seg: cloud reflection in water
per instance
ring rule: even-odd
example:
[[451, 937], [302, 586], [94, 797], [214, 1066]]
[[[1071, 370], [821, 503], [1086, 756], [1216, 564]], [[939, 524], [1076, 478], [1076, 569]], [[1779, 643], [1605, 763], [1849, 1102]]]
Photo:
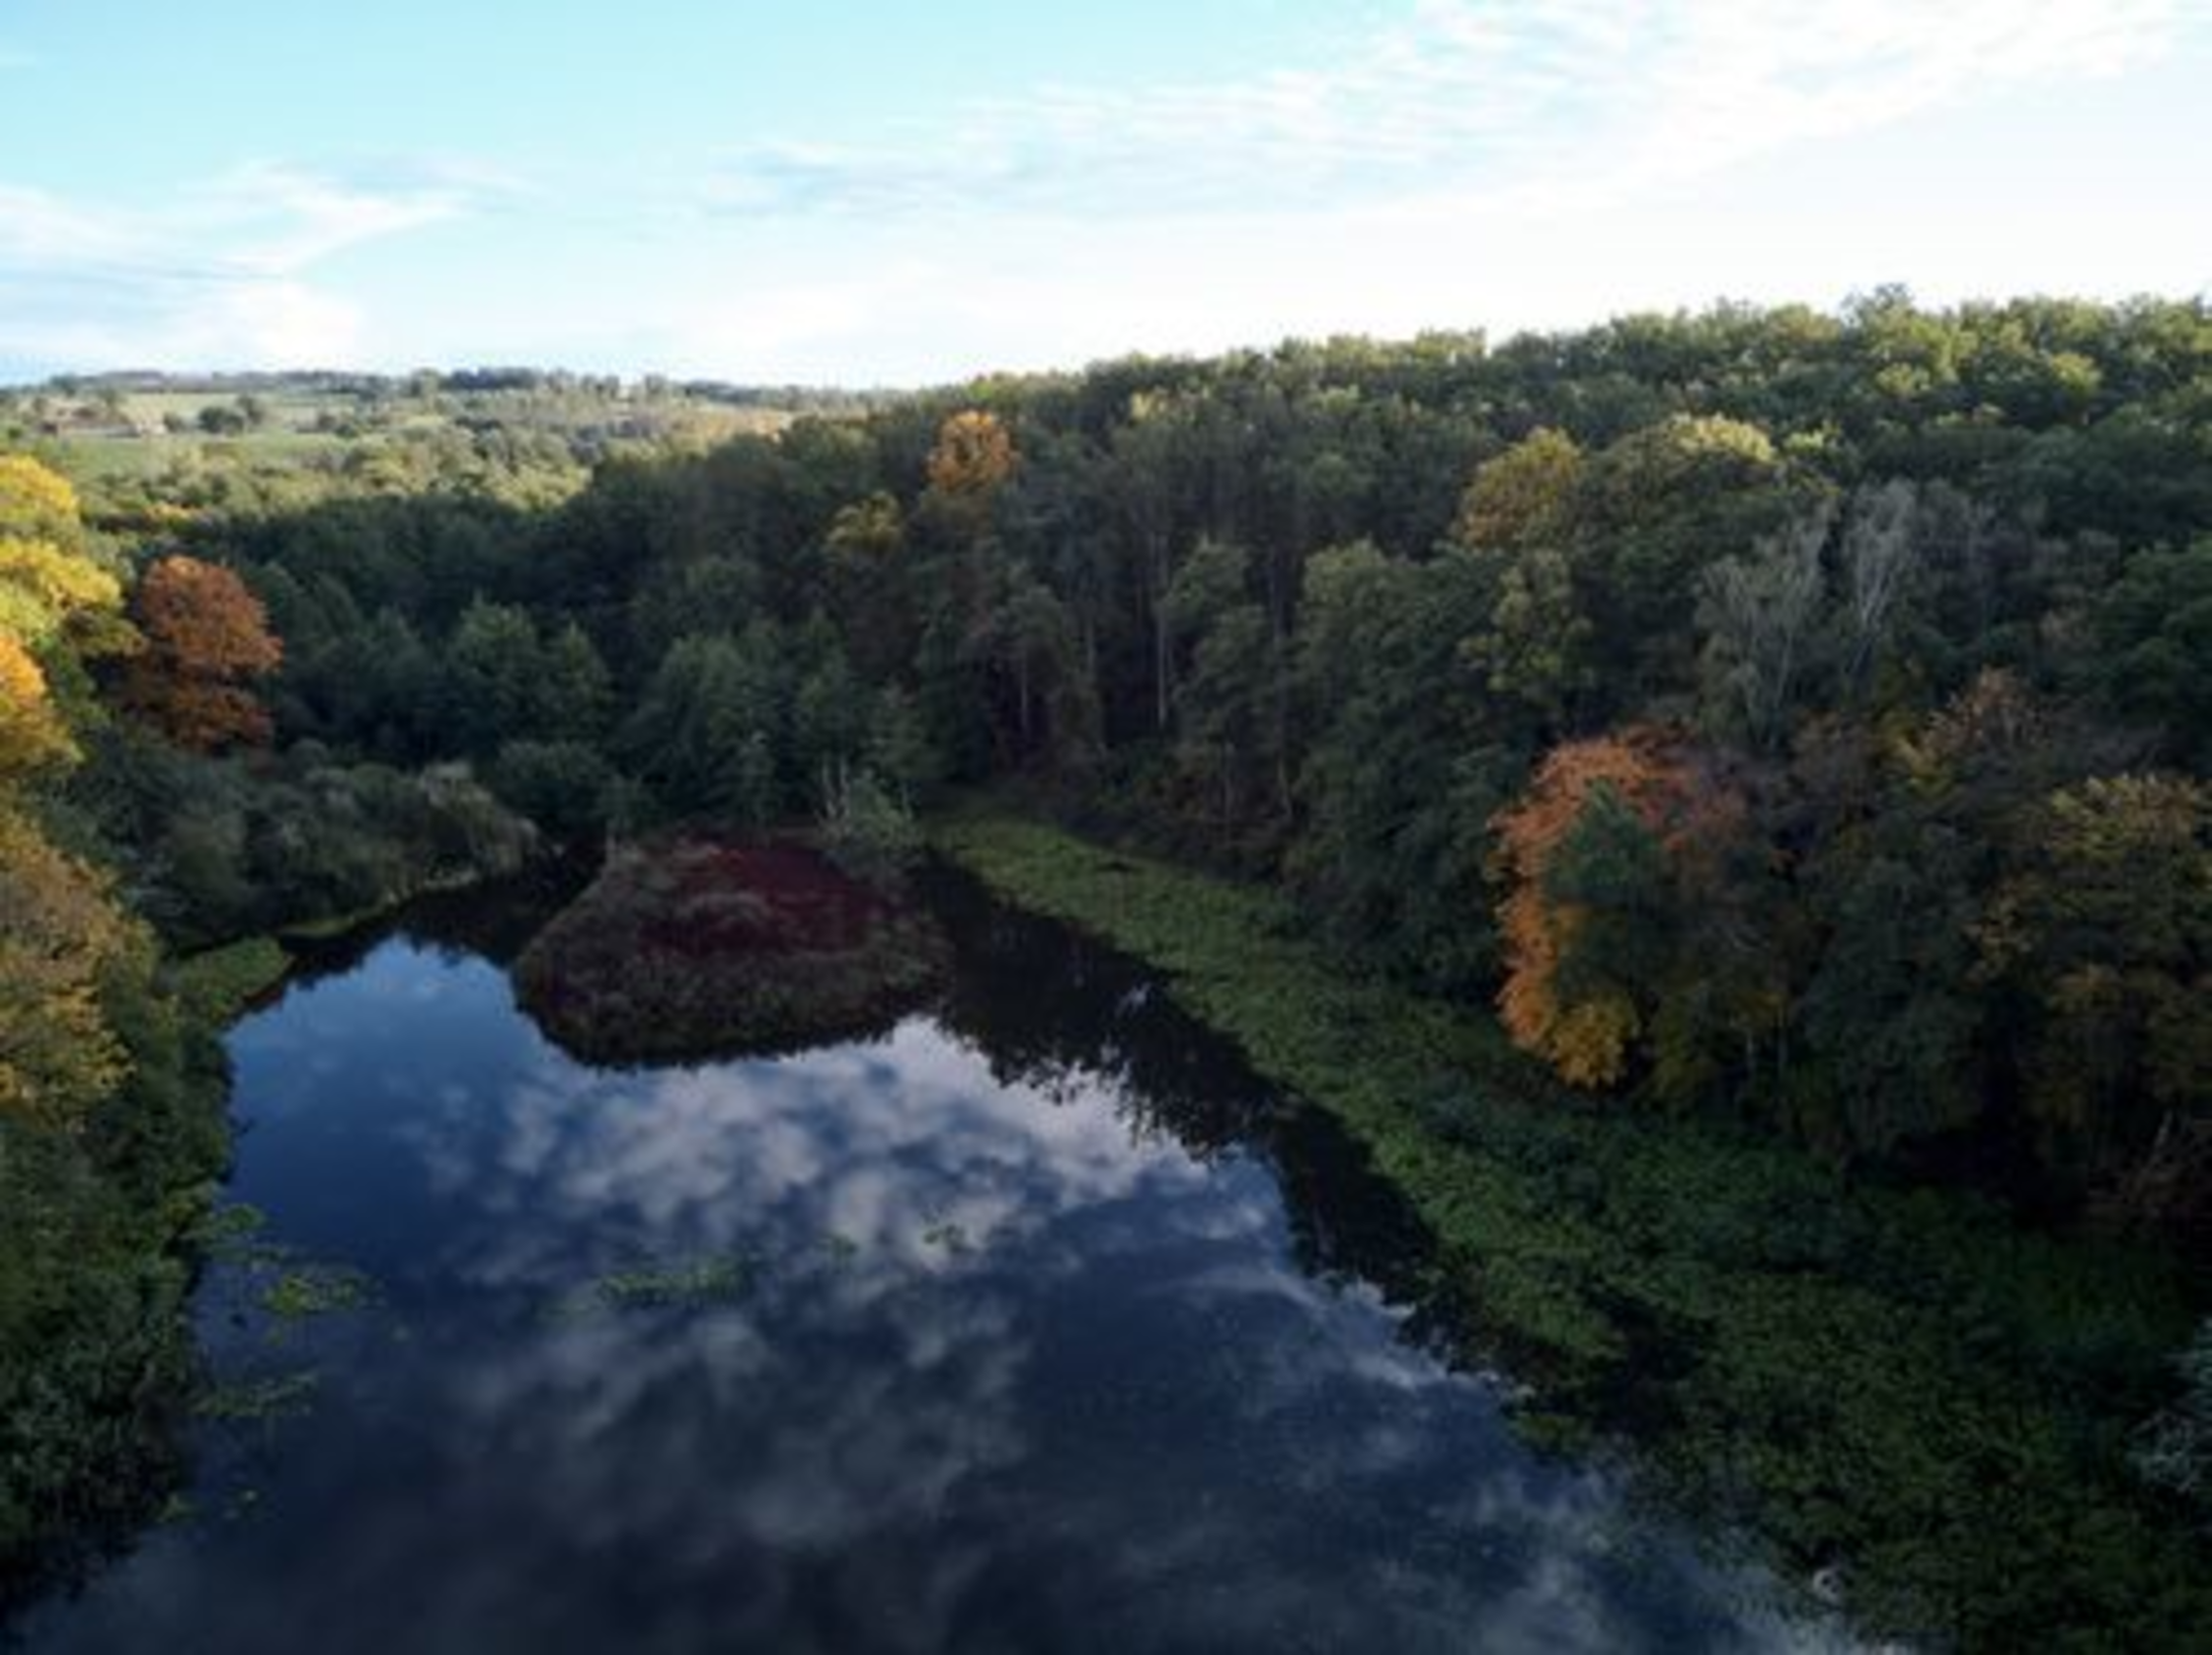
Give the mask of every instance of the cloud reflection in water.
[[[366, 1650], [1605, 1649], [1803, 1646], [1813, 1635], [1762, 1607], [1740, 1577], [1697, 1564], [1678, 1540], [1629, 1516], [1606, 1477], [1540, 1459], [1513, 1439], [1490, 1392], [1410, 1340], [1376, 1289], [1303, 1270], [1275, 1167], [1211, 1128], [1178, 1138], [1174, 1099], [1140, 1093], [1146, 1041], [1191, 1038], [1097, 961], [1048, 952], [1024, 966], [1063, 1009], [1049, 1048], [1010, 1049], [974, 1018], [910, 1019], [886, 1039], [767, 1062], [617, 1074], [580, 1067], [535, 1035], [491, 966], [394, 943], [266, 1014], [236, 1036], [247, 1136], [237, 1189], [288, 1239], [374, 1271], [388, 1287], [388, 1337], [332, 1332], [326, 1403], [260, 1457], [257, 1515], [167, 1532], [33, 1631], [34, 1649], [124, 1648], [158, 1626], [174, 1648]], [[744, 1291], [691, 1301], [577, 1304], [579, 1288], [644, 1264], [743, 1260]]]

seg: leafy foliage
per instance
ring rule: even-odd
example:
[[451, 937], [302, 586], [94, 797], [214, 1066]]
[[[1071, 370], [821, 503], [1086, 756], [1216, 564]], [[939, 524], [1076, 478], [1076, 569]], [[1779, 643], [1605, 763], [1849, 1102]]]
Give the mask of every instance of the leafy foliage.
[[2001, 886], [1980, 934], [1988, 967], [2012, 978], [2039, 1011], [2023, 1062], [2029, 1106], [2045, 1131], [2066, 1141], [2066, 1163], [2107, 1169], [2152, 1136], [2162, 1116], [2199, 1111], [2212, 1093], [2212, 787], [2190, 778], [2120, 774], [2058, 790], [2034, 816], [2020, 865]]
[[142, 577], [133, 598], [133, 613], [146, 644], [131, 663], [124, 690], [125, 702], [176, 746], [205, 752], [236, 744], [261, 745], [271, 738], [271, 720], [244, 682], [274, 671], [281, 658], [281, 646], [269, 630], [264, 607], [232, 571], [181, 555], [158, 560]]
[[137, 956], [141, 971], [143, 941], [128, 925], [103, 883], [87, 866], [48, 845], [22, 819], [0, 814], [0, 1111], [49, 1129], [73, 1129], [113, 1091], [127, 1070], [127, 1054], [103, 1002], [108, 982]]

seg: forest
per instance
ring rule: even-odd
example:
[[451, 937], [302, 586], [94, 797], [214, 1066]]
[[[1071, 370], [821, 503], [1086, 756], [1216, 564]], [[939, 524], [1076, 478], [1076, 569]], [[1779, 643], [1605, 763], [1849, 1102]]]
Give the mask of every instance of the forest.
[[[130, 1406], [191, 1362], [181, 1307], [225, 1149], [216, 1028], [269, 935], [567, 849], [592, 854], [671, 831], [820, 831], [861, 857], [988, 817], [1038, 821], [1268, 904], [1254, 936], [1500, 1031], [1496, 1083], [1574, 1123], [1540, 1153], [1598, 1171], [1688, 1133], [1738, 1145], [1810, 1201], [1970, 1201], [2000, 1235], [2117, 1259], [2163, 1309], [2094, 1352], [1989, 1333], [1989, 1355], [2076, 1424], [2073, 1457], [2189, 1557], [2212, 1512], [2212, 306], [2028, 299], [1932, 310], [1884, 289], [1841, 309], [1722, 307], [1547, 335], [1318, 341], [1205, 359], [1145, 357], [851, 401], [669, 385], [654, 420], [584, 419], [622, 388], [491, 374], [375, 393], [444, 400], [438, 430], [328, 418], [312, 450], [253, 440], [254, 409], [167, 429], [161, 464], [100, 464], [74, 430], [124, 416], [120, 391], [70, 385], [17, 425], [0, 480], [0, 1558], [25, 1559], [61, 1515], [97, 1521], [148, 1441]], [[780, 412], [744, 430], [705, 417], [766, 400]], [[1989, 1648], [2030, 1616], [1958, 1621]], [[1880, 1235], [1838, 1245], [1884, 1270]], [[1593, 1210], [1641, 1198], [1575, 1185]], [[1906, 1582], [1893, 1619], [1927, 1613]]]

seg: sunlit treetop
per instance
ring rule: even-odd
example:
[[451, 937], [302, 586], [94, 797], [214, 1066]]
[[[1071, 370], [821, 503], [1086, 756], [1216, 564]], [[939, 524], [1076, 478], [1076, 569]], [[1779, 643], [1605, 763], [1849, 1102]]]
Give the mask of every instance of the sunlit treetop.
[[970, 410], [950, 416], [942, 427], [928, 462], [929, 488], [940, 496], [961, 499], [988, 499], [1012, 476], [1018, 458], [1010, 435], [999, 418], [987, 412]]
[[0, 630], [0, 790], [74, 755], [76, 749], [50, 699], [44, 673], [31, 655], [17, 639]]
[[81, 534], [80, 503], [71, 483], [39, 461], [24, 455], [0, 455], [0, 534], [74, 540]]
[[1583, 452], [1569, 435], [1541, 427], [1503, 453], [1479, 467], [1462, 500], [1454, 534], [1459, 543], [1471, 548], [1519, 550], [1557, 543], [1566, 530], [1576, 490], [1583, 475]]

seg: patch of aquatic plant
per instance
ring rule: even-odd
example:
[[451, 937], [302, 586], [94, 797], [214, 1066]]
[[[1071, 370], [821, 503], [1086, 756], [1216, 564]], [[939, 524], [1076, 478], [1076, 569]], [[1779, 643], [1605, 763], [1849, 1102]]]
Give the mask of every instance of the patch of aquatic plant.
[[747, 1295], [757, 1282], [757, 1265], [749, 1256], [731, 1255], [677, 1263], [645, 1262], [599, 1276], [563, 1296], [548, 1313], [553, 1320], [570, 1320], [600, 1312], [678, 1306], [705, 1306], [731, 1302]]
[[287, 1326], [366, 1307], [376, 1301], [379, 1292], [373, 1276], [350, 1266], [310, 1257], [289, 1244], [268, 1237], [265, 1215], [248, 1205], [218, 1207], [204, 1220], [198, 1236], [207, 1255], [235, 1272], [234, 1281], [243, 1305], [271, 1320], [273, 1334]]
[[941, 1247], [951, 1253], [964, 1253], [972, 1249], [975, 1243], [963, 1225], [955, 1221], [941, 1221], [932, 1223], [922, 1231], [920, 1239], [924, 1245]]
[[313, 1369], [271, 1375], [247, 1377], [221, 1381], [207, 1387], [195, 1403], [195, 1412], [201, 1418], [228, 1423], [256, 1423], [300, 1416], [311, 1410], [321, 1385], [321, 1376]]
[[251, 1204], [226, 1202], [211, 1206], [190, 1232], [190, 1241], [211, 1257], [221, 1259], [249, 1258], [265, 1244], [260, 1239], [267, 1227], [267, 1215]]
[[1543, 1444], [1627, 1447], [1665, 1492], [1724, 1528], [1743, 1522], [1797, 1570], [1840, 1583], [1859, 1625], [1974, 1649], [2191, 1649], [2212, 1622], [2212, 1554], [2172, 1502], [2145, 1486], [2128, 1461], [2137, 1422], [2172, 1401], [2176, 1385], [2165, 1355], [2186, 1339], [2194, 1317], [2187, 1289], [2161, 1261], [2125, 1249], [2030, 1232], [1988, 1204], [1949, 1193], [1874, 1188], [1774, 1140], [1706, 1120], [1588, 1104], [1521, 1058], [1486, 1014], [1345, 973], [1338, 958], [1300, 934], [1280, 896], [1091, 845], [1037, 823], [972, 817], [938, 827], [936, 845], [1010, 901], [1094, 933], [1161, 970], [1184, 1007], [1238, 1044], [1261, 1075], [1341, 1119], [1435, 1237], [1438, 1277], [1468, 1339], [1533, 1388], [1517, 1417]]
[[266, 1313], [282, 1321], [294, 1322], [357, 1309], [372, 1301], [376, 1293], [373, 1280], [363, 1273], [347, 1267], [308, 1263], [284, 1267], [259, 1291], [258, 1303]]

